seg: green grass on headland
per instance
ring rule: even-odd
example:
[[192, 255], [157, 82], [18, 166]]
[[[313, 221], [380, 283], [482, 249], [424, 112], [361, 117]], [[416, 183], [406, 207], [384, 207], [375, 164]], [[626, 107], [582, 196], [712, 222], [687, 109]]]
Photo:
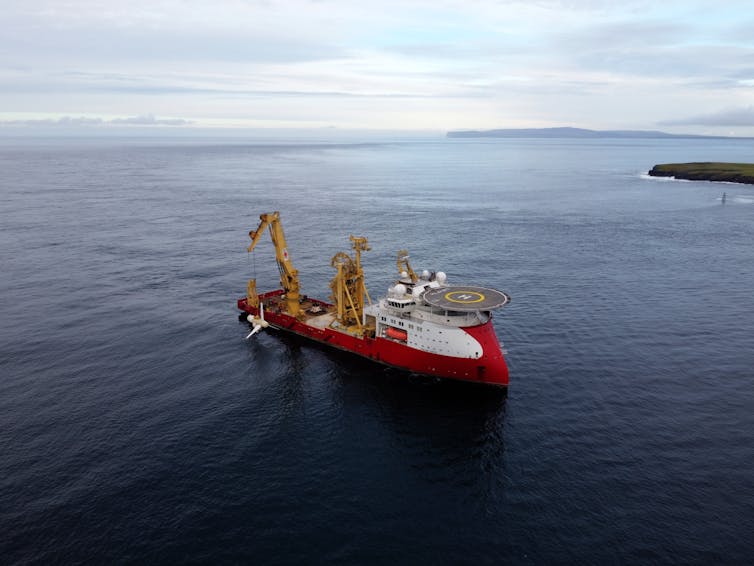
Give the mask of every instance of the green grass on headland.
[[656, 165], [649, 171], [649, 175], [661, 177], [674, 177], [678, 179], [733, 182], [750, 184], [754, 184], [754, 164], [710, 162], [698, 162], [694, 163], [664, 164]]

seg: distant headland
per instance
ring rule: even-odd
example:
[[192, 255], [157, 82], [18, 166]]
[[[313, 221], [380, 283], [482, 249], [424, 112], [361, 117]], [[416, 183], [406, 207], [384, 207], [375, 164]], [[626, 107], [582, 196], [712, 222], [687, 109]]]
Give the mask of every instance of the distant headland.
[[663, 164], [656, 165], [647, 173], [651, 176], [662, 177], [673, 177], [677, 179], [731, 182], [749, 184], [754, 184], [754, 164], [707, 162]]
[[748, 139], [722, 136], [713, 136], [682, 134], [674, 134], [658, 131], [628, 130], [594, 130], [570, 127], [556, 127], [550, 128], [504, 129], [482, 130], [468, 130], [450, 131], [445, 135], [449, 138], [560, 138], [583, 139], [604, 139], [608, 138], [631, 139]]

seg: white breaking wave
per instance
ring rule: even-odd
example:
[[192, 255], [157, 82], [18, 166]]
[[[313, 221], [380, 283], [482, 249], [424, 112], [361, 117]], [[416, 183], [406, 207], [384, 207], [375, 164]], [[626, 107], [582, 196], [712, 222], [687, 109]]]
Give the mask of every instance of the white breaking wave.
[[646, 173], [639, 173], [639, 178], [646, 179], [656, 181], [662, 181], [685, 182], [689, 183], [696, 182], [700, 182], [720, 184], [733, 185], [737, 185], [748, 184], [744, 183], [729, 181], [721, 181], [701, 180], [679, 179], [673, 176], [668, 177], [654, 176], [649, 175], [647, 171]]
[[664, 177], [652, 176], [647, 172], [642, 172], [644, 173], [639, 173], [639, 177], [643, 179], [655, 181], [666, 182], [693, 182], [695, 181], [684, 179], [678, 179], [672, 176], [670, 177]]

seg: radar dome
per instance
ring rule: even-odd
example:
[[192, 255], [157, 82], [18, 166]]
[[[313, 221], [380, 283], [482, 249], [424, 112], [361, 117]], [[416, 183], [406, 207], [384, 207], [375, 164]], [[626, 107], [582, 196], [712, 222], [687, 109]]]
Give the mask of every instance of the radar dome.
[[421, 276], [422, 279], [428, 280], [430, 276], [430, 272], [426, 269], [422, 271]]
[[438, 271], [436, 274], [436, 280], [441, 284], [445, 283], [446, 279], [447, 281], [447, 276], [444, 271], [443, 273], [442, 271]]
[[406, 278], [408, 277], [408, 273], [406, 271], [402, 271], [400, 274], [401, 279], [402, 278]]
[[405, 285], [399, 283], [399, 284], [395, 285], [394, 289], [394, 293], [398, 296], [405, 295], [407, 289]]

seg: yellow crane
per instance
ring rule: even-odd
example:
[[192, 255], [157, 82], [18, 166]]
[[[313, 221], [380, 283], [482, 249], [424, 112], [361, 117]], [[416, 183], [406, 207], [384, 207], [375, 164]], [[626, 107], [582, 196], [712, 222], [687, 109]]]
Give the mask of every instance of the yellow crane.
[[398, 251], [397, 266], [400, 275], [405, 271], [412, 282], [415, 283], [418, 281], [418, 277], [412, 268], [409, 262], [409, 253], [406, 249]]
[[[300, 284], [297, 270], [293, 266], [288, 251], [279, 211], [269, 213], [260, 214], [260, 223], [257, 229], [249, 232], [251, 243], [247, 248], [247, 252], [252, 252], [260, 240], [265, 228], [269, 228], [270, 235], [275, 249], [276, 259], [280, 274], [280, 282], [285, 294], [288, 314], [292, 316], [298, 316], [300, 311]], [[247, 286], [247, 299], [252, 306], [259, 307], [259, 301], [256, 289], [256, 279], [250, 279]]]

